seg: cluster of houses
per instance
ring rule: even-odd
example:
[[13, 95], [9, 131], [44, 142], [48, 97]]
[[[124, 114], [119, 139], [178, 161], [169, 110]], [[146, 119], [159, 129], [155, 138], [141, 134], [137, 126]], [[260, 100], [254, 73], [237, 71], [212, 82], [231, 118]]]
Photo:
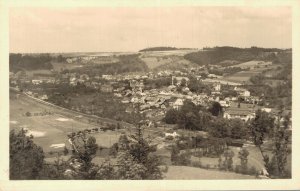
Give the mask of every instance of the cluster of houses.
[[[42, 83], [67, 83], [71, 86], [75, 86], [79, 83], [83, 84], [87, 87], [96, 89], [102, 92], [111, 93], [116, 97], [120, 99], [121, 103], [129, 105], [125, 112], [132, 112], [133, 105], [139, 105], [140, 111], [141, 113], [145, 113], [146, 116], [157, 118], [162, 118], [168, 109], [172, 108], [178, 110], [182, 107], [185, 100], [190, 100], [196, 105], [202, 105], [207, 106], [213, 102], [219, 102], [224, 109], [224, 118], [239, 118], [246, 121], [255, 117], [256, 106], [260, 99], [259, 97], [251, 96], [250, 91], [239, 86], [242, 84], [233, 83], [229, 83], [214, 76], [204, 79], [197, 79], [203, 83], [210, 84], [212, 88], [211, 94], [200, 93], [200, 94], [191, 92], [188, 87], [189, 82], [190, 80], [185, 72], [165, 70], [164, 71], [133, 74], [113, 75], [108, 74], [100, 76], [89, 76], [86, 74], [69, 73], [61, 74], [58, 79], [53, 77], [47, 77], [32, 79], [28, 82], [34, 85], [38, 85]], [[145, 90], [144, 80], [165, 77], [169, 77], [172, 76], [172, 82], [170, 86], [155, 89]], [[238, 95], [234, 97], [222, 97], [222, 85], [231, 86]], [[10, 80], [16, 84], [17, 79], [28, 80], [20, 74], [10, 74]], [[251, 107], [241, 107], [236, 104], [241, 96], [246, 103], [250, 103]], [[27, 91], [27, 94], [37, 97], [43, 100], [48, 100], [48, 95], [37, 95], [31, 91]], [[121, 84], [128, 80], [130, 88], [126, 88]], [[117, 83], [117, 87], [113, 86]], [[181, 87], [181, 91], [177, 90]]]

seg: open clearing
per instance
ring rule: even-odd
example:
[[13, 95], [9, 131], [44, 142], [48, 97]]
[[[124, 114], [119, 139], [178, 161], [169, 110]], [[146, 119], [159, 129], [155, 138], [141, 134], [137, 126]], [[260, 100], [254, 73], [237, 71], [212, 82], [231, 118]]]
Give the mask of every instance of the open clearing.
[[252, 60], [254, 61], [250, 61], [246, 62], [231, 66], [232, 67], [240, 67], [244, 69], [244, 68], [248, 68], [259, 67], [257, 66], [261, 67], [264, 67], [272, 64], [272, 62], [268, 62], [260, 61]]
[[240, 71], [242, 72], [238, 72], [234, 74], [224, 77], [223, 79], [234, 82], [243, 83], [248, 82], [251, 77], [260, 73], [262, 72], [260, 71]]
[[251, 64], [254, 64], [261, 61], [249, 61], [251, 62], [246, 62], [238, 65], [234, 65], [234, 67], [239, 67], [239, 65], [245, 64], [242, 66], [247, 66], [246, 68], [250, 67], [250, 70], [246, 71], [243, 71], [239, 72], [226, 76], [223, 78], [222, 79], [234, 82], [243, 83], [244, 83], [248, 82], [251, 77], [263, 72], [263, 71], [271, 69], [275, 67], [274, 65], [266, 64], [258, 64], [258, 67], [251, 67]]
[[198, 65], [191, 62], [183, 58], [184, 55], [190, 52], [194, 52], [196, 50], [177, 50], [173, 51], [156, 51], [142, 52], [140, 56], [138, 57], [145, 62], [149, 69], [164, 70], [168, 70], [172, 69], [176, 70], [180, 68], [197, 67]]
[[170, 180], [182, 180], [205, 179], [255, 179], [255, 177], [253, 176], [239, 174], [231, 172], [225, 172], [221, 171], [209, 170], [199, 168], [183, 166], [169, 166], [168, 171], [165, 175], [165, 179]]

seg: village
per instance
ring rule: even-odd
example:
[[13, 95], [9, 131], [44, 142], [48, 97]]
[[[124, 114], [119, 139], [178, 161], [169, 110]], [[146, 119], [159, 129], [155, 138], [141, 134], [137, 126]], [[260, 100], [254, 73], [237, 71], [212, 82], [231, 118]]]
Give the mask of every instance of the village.
[[[297, 124], [294, 97], [296, 52], [293, 23], [296, 5], [272, 3], [252, 6], [246, 3], [218, 6], [206, 2], [174, 3], [157, 1], [152, 3], [144, 2], [138, 6], [116, 1], [113, 6], [103, 2], [85, 4], [77, 2], [51, 6], [44, 2], [35, 6], [16, 3], [4, 4], [4, 19], [8, 30], [3, 29], [4, 43], [3, 67], [3, 87], [8, 87], [3, 93], [2, 119], [7, 137], [1, 145], [7, 148], [4, 157], [5, 166], [2, 170], [12, 189], [17, 188], [15, 180], [91, 180], [99, 187], [108, 180], [173, 180], [170, 184], [176, 189], [188, 189], [189, 184], [181, 184], [178, 180], [206, 180], [222, 189], [235, 188], [240, 180], [257, 180], [257, 184], [251, 184], [256, 188], [267, 188], [267, 183], [273, 184], [272, 178], [287, 184], [295, 179], [294, 128]], [[163, 181], [152, 181], [163, 189], [168, 189]], [[224, 185], [211, 180], [236, 180]], [[192, 189], [212, 189], [201, 183]], [[74, 189], [67, 184], [61, 188]], [[116, 183], [115, 188], [124, 188]]]
[[[204, 67], [193, 68], [186, 72], [165, 70], [165, 71], [143, 73], [110, 75], [94, 76], [89, 76], [86, 74], [68, 73], [64, 73], [54, 76], [49, 76], [45, 75], [29, 77], [24, 72], [10, 73], [10, 85], [15, 88], [24, 92], [30, 96], [46, 101], [52, 96], [43, 92], [43, 88], [51, 88], [51, 94], [61, 94], [55, 91], [55, 87], [63, 84], [72, 87], [82, 84], [85, 88], [89, 88], [94, 90], [101, 94], [110, 94], [121, 101], [119, 102], [127, 107], [124, 112], [131, 113], [134, 107], [139, 106], [139, 112], [144, 114], [146, 118], [154, 122], [160, 122], [164, 117], [166, 113], [170, 108], [178, 110], [181, 108], [185, 100], [189, 100], [196, 105], [201, 105], [207, 108], [213, 102], [217, 102], [223, 107], [223, 117], [228, 119], [237, 118], [247, 121], [255, 117], [255, 111], [259, 109], [275, 115], [279, 111], [275, 108], [271, 108], [261, 105], [262, 97], [252, 96], [249, 90], [243, 88], [241, 83], [236, 83], [228, 81], [222, 80], [222, 77], [212, 74], [194, 71], [200, 71]], [[192, 92], [189, 88], [189, 84], [197, 82], [207, 86], [208, 91], [202, 93]], [[146, 81], [164, 80], [168, 82], [156, 88], [152, 88], [151, 84], [147, 86]], [[82, 111], [79, 107], [72, 107], [71, 110]], [[92, 109], [83, 111], [88, 114], [92, 114]], [[197, 80], [190, 83], [189, 76]], [[205, 74], [203, 77], [199, 74]]]

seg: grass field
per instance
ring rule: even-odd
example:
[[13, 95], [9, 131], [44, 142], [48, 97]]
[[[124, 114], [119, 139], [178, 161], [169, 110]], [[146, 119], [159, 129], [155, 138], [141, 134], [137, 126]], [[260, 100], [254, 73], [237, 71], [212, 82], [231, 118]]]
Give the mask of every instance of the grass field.
[[253, 60], [255, 61], [250, 61], [246, 62], [231, 66], [232, 67], [239, 67], [243, 69], [249, 68], [249, 70], [247, 71], [243, 71], [232, 74], [224, 77], [223, 79], [226, 80], [234, 82], [243, 83], [244, 83], [248, 82], [251, 77], [258, 74], [263, 72], [263, 71], [271, 69], [274, 67], [271, 62], [257, 61]]
[[[69, 143], [67, 139], [67, 135], [72, 132], [76, 132], [80, 130], [95, 128], [101, 126], [89, 123], [89, 119], [93, 119], [95, 117], [88, 117], [69, 110], [64, 110], [40, 103], [31, 98], [19, 93], [19, 97], [16, 92], [10, 90], [10, 129], [14, 129], [19, 130], [23, 128], [29, 129], [35, 135], [39, 135], [34, 137], [34, 142], [38, 145], [42, 147], [45, 152], [62, 150], [63, 148], [56, 149], [49, 147], [53, 144], [64, 144], [68, 147], [70, 147]], [[133, 134], [135, 129], [127, 128], [119, 130], [102, 132], [92, 134], [96, 139], [98, 145], [104, 147], [109, 147], [113, 144], [118, 141], [119, 137], [122, 133]], [[31, 116], [29, 117], [25, 116], [25, 112], [36, 113], [46, 112], [45, 111], [53, 113], [52, 115], [38, 116]], [[145, 137], [156, 135], [157, 131], [164, 131], [158, 128], [154, 130], [146, 129], [144, 133]], [[101, 121], [108, 123], [116, 123], [116, 121], [109, 119], [101, 118]], [[128, 127], [129, 124], [120, 121], [120, 125]]]
[[260, 61], [252, 60], [254, 61], [250, 61], [242, 63], [232, 66], [233, 67], [249, 68], [255, 67], [257, 66], [261, 67], [265, 67], [266, 65], [270, 65], [273, 63], [269, 62]]
[[259, 68], [253, 68], [248, 71], [243, 71], [235, 73], [231, 75], [226, 76], [222, 79], [234, 82], [243, 83], [248, 82], [251, 77], [263, 72], [265, 70], [272, 68], [272, 66], [268, 66], [267, 68], [263, 67]]
[[83, 64], [75, 64], [71, 63], [73, 64], [64, 63], [52, 62], [53, 68], [53, 70], [60, 72], [61, 70], [66, 69], [71, 70], [79, 67], [83, 67], [85, 65]]
[[226, 172], [213, 170], [208, 170], [199, 168], [182, 166], [169, 166], [168, 172], [165, 175], [165, 179], [170, 180], [187, 180], [200, 179], [204, 180], [213, 179], [255, 179], [255, 177], [253, 176], [239, 174], [230, 172]]
[[[34, 142], [39, 145], [43, 148], [45, 152], [52, 151], [56, 151], [56, 149], [49, 147], [53, 144], [60, 144], [64, 143], [68, 148], [69, 144], [67, 138], [67, 134], [73, 131], [75, 132], [89, 128], [94, 128], [98, 126], [88, 123], [84, 117], [79, 118], [79, 116], [77, 117], [72, 113], [66, 111], [62, 111], [58, 109], [36, 102], [25, 96], [19, 96], [19, 98], [17, 99], [10, 100], [10, 129], [15, 129], [19, 130], [22, 128], [27, 128], [35, 133], [44, 134], [44, 136], [34, 137]], [[102, 146], [109, 147], [118, 140], [118, 138], [122, 131], [107, 131], [105, 132], [101, 132], [93, 135], [96, 139], [98, 144]], [[37, 113], [45, 111], [51, 111], [54, 115], [38, 116], [34, 116], [28, 117], [24, 115], [26, 112]]]

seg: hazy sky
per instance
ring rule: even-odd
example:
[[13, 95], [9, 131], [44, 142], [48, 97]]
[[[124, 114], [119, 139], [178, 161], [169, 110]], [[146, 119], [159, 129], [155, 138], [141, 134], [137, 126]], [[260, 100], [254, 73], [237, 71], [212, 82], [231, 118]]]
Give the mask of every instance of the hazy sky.
[[262, 8], [228, 7], [178, 7], [126, 8], [119, 7], [117, 8], [11, 8], [10, 11], [9, 33], [10, 37], [10, 52], [74, 52], [97, 51], [136, 51], [147, 47], [158, 46], [167, 46], [197, 48], [201, 48], [205, 46], [229, 46], [248, 47], [252, 46], [267, 47], [291, 48], [292, 44], [292, 32], [291, 9], [286, 7], [266, 7]]

